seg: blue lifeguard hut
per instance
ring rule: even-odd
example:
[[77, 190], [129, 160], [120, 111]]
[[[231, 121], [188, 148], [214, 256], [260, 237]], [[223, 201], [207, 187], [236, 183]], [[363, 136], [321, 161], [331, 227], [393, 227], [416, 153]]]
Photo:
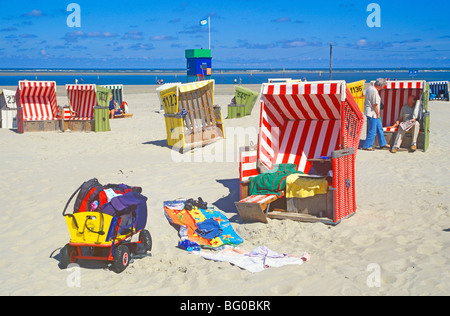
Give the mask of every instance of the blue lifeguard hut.
[[212, 55], [210, 49], [190, 49], [185, 52], [187, 63], [187, 82], [194, 82], [203, 80], [207, 80], [211, 79], [212, 71]]

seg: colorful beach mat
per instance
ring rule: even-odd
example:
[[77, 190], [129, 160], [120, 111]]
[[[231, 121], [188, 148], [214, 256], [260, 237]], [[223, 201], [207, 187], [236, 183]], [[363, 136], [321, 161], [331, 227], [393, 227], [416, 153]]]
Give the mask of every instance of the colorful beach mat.
[[[227, 245], [236, 246], [243, 243], [243, 239], [238, 236], [235, 232], [226, 216], [212, 207], [205, 209], [200, 209], [196, 207], [189, 211], [184, 209], [184, 200], [179, 200], [175, 201], [164, 202], [164, 206], [165, 214], [170, 223], [180, 227], [184, 227], [182, 235], [186, 234], [189, 240], [203, 247], [210, 248], [218, 248]], [[199, 224], [211, 219], [217, 222], [221, 228], [222, 232], [219, 236], [212, 239], [206, 239], [200, 236], [196, 232]]]

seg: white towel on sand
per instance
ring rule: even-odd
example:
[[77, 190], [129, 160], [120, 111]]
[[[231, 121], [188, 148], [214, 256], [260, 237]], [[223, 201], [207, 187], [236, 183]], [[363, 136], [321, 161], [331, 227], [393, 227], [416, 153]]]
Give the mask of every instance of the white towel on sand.
[[286, 255], [287, 254], [280, 254], [273, 251], [264, 246], [261, 246], [250, 252], [237, 248], [231, 247], [227, 247], [222, 251], [217, 253], [205, 252], [207, 251], [193, 252], [193, 253], [209, 260], [224, 262], [228, 262], [252, 273], [255, 273], [263, 271], [271, 267], [281, 267], [287, 265], [301, 265], [310, 260], [310, 256], [306, 252], [302, 257]]

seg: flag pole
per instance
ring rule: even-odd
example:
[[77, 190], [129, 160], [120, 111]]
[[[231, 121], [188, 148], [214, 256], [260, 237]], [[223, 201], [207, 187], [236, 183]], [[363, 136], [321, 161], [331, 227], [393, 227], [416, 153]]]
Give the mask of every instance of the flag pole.
[[209, 50], [211, 50], [211, 16], [209, 16], [208, 18], [209, 22], [208, 20], [209, 30]]

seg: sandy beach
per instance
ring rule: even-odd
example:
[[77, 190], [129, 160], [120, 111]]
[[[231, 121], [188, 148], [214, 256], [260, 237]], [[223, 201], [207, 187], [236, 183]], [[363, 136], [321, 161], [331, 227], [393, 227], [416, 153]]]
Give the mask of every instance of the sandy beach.
[[[358, 214], [334, 227], [290, 221], [269, 220], [269, 224], [243, 224], [233, 203], [239, 199], [239, 165], [237, 157], [234, 161], [195, 162], [175, 162], [172, 150], [166, 146], [166, 132], [163, 116], [156, 112], [160, 107], [155, 86], [126, 86], [125, 96], [134, 118], [111, 121], [111, 133], [28, 133], [21, 135], [6, 129], [0, 130], [1, 222], [0, 295], [211, 295], [216, 296], [377, 295], [450, 295], [450, 252], [450, 167], [448, 160], [450, 153], [450, 102], [430, 102], [431, 122], [430, 148], [428, 152], [391, 154], [387, 151], [358, 152], [356, 169]], [[141, 186], [148, 199], [149, 216], [147, 227], [153, 238], [153, 250], [150, 257], [135, 260], [123, 274], [117, 274], [96, 263], [81, 265], [81, 288], [70, 287], [67, 282], [71, 272], [59, 268], [59, 251], [70, 239], [65, 220], [61, 214], [69, 197], [83, 182], [97, 177], [102, 184], [119, 183]], [[312, 260], [304, 265], [272, 268], [260, 273], [252, 274], [229, 264], [209, 261], [176, 248], [179, 236], [164, 216], [163, 201], [200, 197], [229, 217], [235, 232], [246, 241], [239, 247], [249, 250], [264, 245], [277, 252], [298, 255], [308, 252]], [[226, 128], [241, 127], [258, 130], [260, 110], [257, 105], [251, 117], [224, 121]], [[234, 90], [232, 86], [216, 85], [215, 103], [221, 105], [225, 117]], [[213, 148], [219, 152], [232, 149], [237, 152], [240, 141], [218, 142]], [[379, 269], [382, 284], [373, 287], [370, 281], [374, 266]], [[58, 105], [68, 104], [63, 86], [58, 88]], [[260, 85], [248, 86], [259, 92]]]

